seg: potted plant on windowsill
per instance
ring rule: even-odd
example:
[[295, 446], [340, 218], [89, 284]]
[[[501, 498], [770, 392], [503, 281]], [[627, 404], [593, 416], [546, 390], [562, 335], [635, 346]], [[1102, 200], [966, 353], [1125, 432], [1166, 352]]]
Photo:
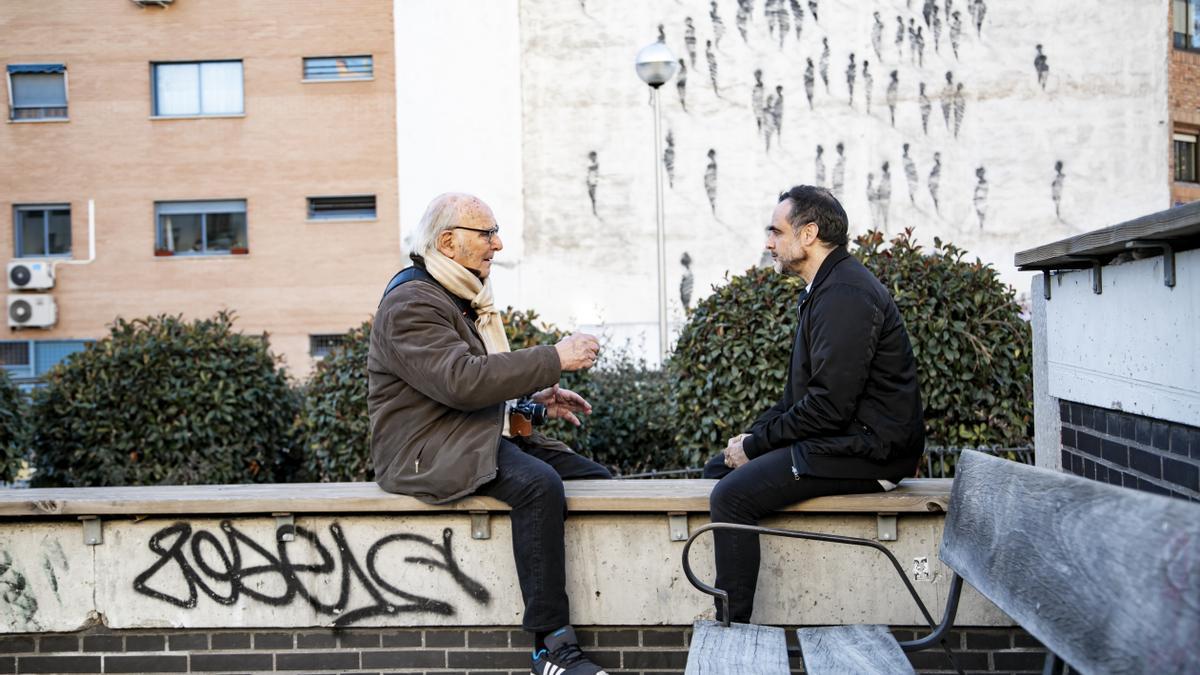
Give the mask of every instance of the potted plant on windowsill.
[[231, 255], [244, 255], [248, 254], [248, 247], [244, 246], [234, 246], [229, 249]]
[[175, 252], [169, 249], [165, 249], [159, 248], [161, 249], [155, 249], [154, 254], [156, 257], [173, 256]]

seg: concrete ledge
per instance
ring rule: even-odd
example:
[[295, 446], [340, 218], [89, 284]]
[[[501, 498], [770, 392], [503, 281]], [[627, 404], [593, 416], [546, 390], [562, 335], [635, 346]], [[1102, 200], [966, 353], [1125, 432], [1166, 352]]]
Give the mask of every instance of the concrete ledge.
[[[386, 493], [373, 483], [349, 483], [75, 488], [0, 490], [0, 517], [42, 517], [88, 515], [155, 515], [301, 513], [345, 514], [354, 513], [427, 513], [473, 511], [508, 511], [508, 505], [489, 497], [469, 497], [446, 505], [430, 505], [411, 497]], [[678, 512], [707, 513], [709, 494], [716, 481], [703, 479], [683, 480], [652, 479], [616, 481], [581, 480], [565, 482], [568, 509], [573, 512]], [[885, 493], [823, 497], [791, 505], [784, 512], [835, 513], [944, 513], [949, 501], [952, 479], [906, 479], [895, 490]]]

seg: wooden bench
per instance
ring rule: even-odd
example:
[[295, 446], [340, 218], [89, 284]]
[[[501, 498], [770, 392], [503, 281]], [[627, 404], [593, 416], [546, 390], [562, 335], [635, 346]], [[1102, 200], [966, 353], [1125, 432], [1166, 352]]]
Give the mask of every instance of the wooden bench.
[[[1200, 673], [1200, 505], [1136, 491], [967, 451], [958, 463], [939, 558], [955, 572], [943, 620], [936, 626], [914, 594], [931, 627], [930, 634], [916, 640], [898, 643], [885, 626], [845, 626], [799, 629], [798, 638], [807, 673], [913, 673], [905, 653], [942, 645], [953, 668], [962, 672], [943, 639], [953, 624], [964, 579], [1049, 649], [1045, 673], [1061, 672], [1063, 662], [1080, 672]], [[687, 667], [687, 674], [745, 673], [751, 662], [758, 673], [788, 673], [786, 666], [764, 669], [746, 657], [746, 635], [754, 635], [756, 651], [766, 638], [744, 627], [698, 621]], [[760, 528], [770, 534], [828, 541], [845, 538]], [[724, 593], [691, 579], [698, 588], [720, 598]], [[689, 542], [708, 529], [739, 527], [717, 524], [698, 529]], [[880, 548], [873, 541], [841, 541]], [[761, 628], [777, 632], [776, 644], [782, 643], [782, 629]], [[897, 564], [897, 571], [906, 584], [912, 585]]]

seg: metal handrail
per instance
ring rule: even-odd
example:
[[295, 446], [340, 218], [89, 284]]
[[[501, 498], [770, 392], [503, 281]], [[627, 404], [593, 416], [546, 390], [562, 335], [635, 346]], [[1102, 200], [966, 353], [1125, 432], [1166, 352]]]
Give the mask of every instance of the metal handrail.
[[683, 570], [690, 583], [698, 590], [715, 598], [722, 604], [722, 625], [727, 628], [730, 624], [728, 592], [708, 585], [700, 581], [691, 569], [689, 557], [690, 547], [697, 537], [707, 531], [720, 529], [770, 535], [868, 547], [883, 553], [892, 564], [932, 631], [928, 636], [913, 641], [899, 642], [901, 648], [906, 652], [922, 650], [937, 642], [942, 646], [957, 672], [963, 673], [949, 645], [944, 638], [955, 617], [963, 580], [955, 573], [952, 578], [950, 595], [941, 625], [935, 622], [896, 558], [888, 549], [878, 542], [866, 539], [803, 531], [796, 531], [732, 523], [710, 523], [697, 529], [686, 541], [682, 554]]

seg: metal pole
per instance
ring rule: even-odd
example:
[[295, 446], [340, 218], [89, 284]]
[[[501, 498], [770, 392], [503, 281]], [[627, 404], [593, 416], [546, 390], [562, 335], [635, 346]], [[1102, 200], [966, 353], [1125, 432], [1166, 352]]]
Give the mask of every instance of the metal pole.
[[660, 87], [653, 87], [655, 122], [654, 126], [655, 140], [656, 198], [658, 273], [658, 289], [659, 299], [658, 312], [660, 355], [661, 362], [664, 366], [668, 352], [667, 305], [666, 274], [665, 233], [663, 197], [663, 178], [660, 122], [661, 118], [660, 107]]

